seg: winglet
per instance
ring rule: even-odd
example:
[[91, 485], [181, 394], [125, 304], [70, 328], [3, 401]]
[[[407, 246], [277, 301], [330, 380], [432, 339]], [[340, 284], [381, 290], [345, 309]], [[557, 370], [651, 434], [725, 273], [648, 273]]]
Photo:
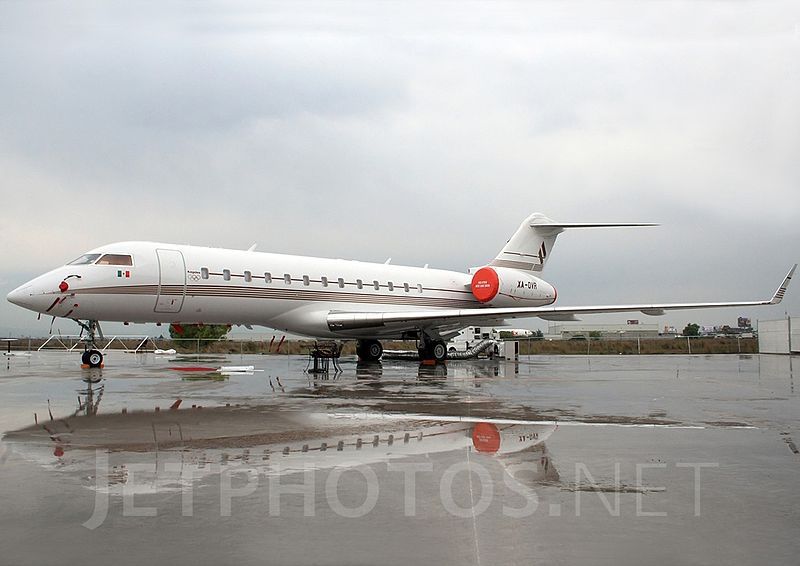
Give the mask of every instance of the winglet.
[[797, 264], [794, 264], [779, 287], [774, 294], [769, 304], [779, 304], [782, 300], [784, 296], [788, 286], [797, 267]]

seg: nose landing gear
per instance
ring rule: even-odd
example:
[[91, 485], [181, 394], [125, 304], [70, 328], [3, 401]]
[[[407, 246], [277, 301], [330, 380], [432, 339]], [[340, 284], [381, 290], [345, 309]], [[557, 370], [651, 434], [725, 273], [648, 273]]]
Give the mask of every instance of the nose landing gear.
[[83, 368], [102, 368], [104, 356], [102, 352], [96, 348], [96, 338], [97, 334], [102, 340], [103, 336], [98, 321], [94, 320], [90, 320], [85, 322], [76, 319], [75, 321], [82, 329], [81, 333], [86, 332], [84, 351], [81, 358]]
[[83, 352], [81, 359], [82, 359], [82, 366], [86, 366], [88, 368], [98, 368], [103, 366], [103, 354], [98, 350], [94, 349], [90, 349]]

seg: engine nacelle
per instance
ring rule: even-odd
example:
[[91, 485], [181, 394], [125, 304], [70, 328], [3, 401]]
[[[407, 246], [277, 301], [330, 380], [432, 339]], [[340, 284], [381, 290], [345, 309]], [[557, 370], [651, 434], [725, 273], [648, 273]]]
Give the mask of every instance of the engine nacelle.
[[477, 422], [473, 428], [472, 433], [473, 446], [477, 452], [492, 454], [505, 454], [518, 452], [529, 448], [547, 439], [556, 428], [556, 424], [526, 425], [498, 425], [487, 422]]
[[530, 274], [514, 269], [487, 266], [477, 270], [473, 276], [471, 284], [471, 290], [475, 298], [482, 303], [496, 307], [532, 306], [542, 306], [551, 304], [556, 301], [557, 294], [555, 288], [548, 283]]

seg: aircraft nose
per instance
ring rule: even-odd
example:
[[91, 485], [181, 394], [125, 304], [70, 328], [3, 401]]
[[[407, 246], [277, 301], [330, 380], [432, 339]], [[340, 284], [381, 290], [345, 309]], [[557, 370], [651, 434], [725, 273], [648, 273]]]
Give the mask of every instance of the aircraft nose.
[[28, 307], [31, 296], [29, 292], [31, 285], [27, 283], [11, 291], [7, 296], [7, 300], [13, 304], [23, 307]]

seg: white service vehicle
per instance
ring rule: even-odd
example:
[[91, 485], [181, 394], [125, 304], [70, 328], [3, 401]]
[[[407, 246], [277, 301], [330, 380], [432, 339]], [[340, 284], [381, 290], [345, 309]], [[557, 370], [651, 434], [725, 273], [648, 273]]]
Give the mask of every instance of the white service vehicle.
[[[456, 352], [466, 352], [485, 341], [492, 341], [496, 343], [500, 342], [500, 331], [495, 328], [489, 327], [471, 326], [462, 330], [451, 340], [447, 343], [449, 355]], [[494, 354], [494, 348], [489, 348], [480, 353], [484, 356], [489, 357]]]

